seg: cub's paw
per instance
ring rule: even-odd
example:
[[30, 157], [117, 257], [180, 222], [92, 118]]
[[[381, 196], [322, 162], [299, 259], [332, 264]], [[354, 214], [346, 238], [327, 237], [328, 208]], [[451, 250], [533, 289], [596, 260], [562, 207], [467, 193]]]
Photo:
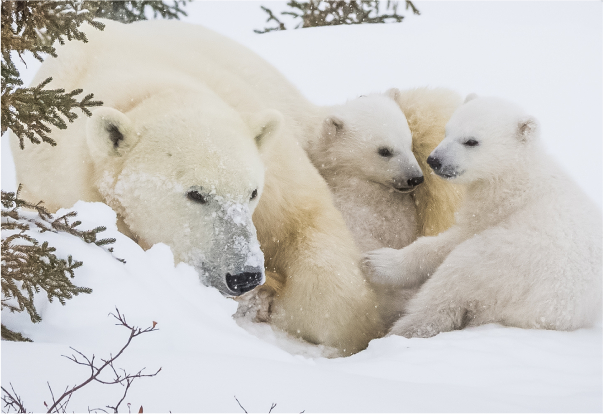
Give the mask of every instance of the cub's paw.
[[432, 337], [442, 332], [450, 331], [454, 329], [452, 325], [451, 321], [446, 321], [444, 317], [442, 320], [433, 320], [429, 321], [424, 317], [416, 315], [409, 315], [402, 318], [392, 326], [387, 336], [393, 335], [402, 336], [408, 338], [427, 338]]
[[272, 305], [274, 300], [276, 296], [276, 291], [269, 286], [259, 289], [256, 296], [257, 300], [257, 311], [253, 322], [269, 322], [271, 317]]
[[400, 267], [400, 250], [388, 248], [376, 249], [365, 254], [362, 263], [362, 268], [363, 272], [372, 283], [382, 285], [400, 285], [404, 283], [403, 276], [403, 268]]
[[236, 299], [239, 304], [235, 317], [241, 317], [256, 322], [270, 322], [272, 304], [276, 295], [275, 291], [272, 287], [263, 285], [258, 287], [247, 293], [236, 298]]

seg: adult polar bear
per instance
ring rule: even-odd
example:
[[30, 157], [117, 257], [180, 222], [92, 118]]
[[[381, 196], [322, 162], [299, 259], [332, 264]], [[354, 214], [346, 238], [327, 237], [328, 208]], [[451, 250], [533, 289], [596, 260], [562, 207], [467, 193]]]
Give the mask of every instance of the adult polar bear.
[[457, 223], [447, 231], [435, 237], [424, 237], [402, 250], [382, 249], [369, 253], [366, 258], [375, 271], [373, 278], [384, 283], [408, 287], [424, 284], [408, 304], [405, 315], [391, 329], [390, 333], [407, 337], [429, 337], [441, 332], [492, 322], [525, 328], [568, 330], [589, 326], [601, 316], [602, 234], [601, 212], [545, 152], [540, 143], [536, 121], [517, 106], [497, 98], [475, 98], [471, 98], [455, 112], [446, 127], [446, 137], [430, 156], [428, 162], [437, 174], [467, 186], [466, 198], [457, 215]]
[[[57, 48], [58, 58], [45, 61], [34, 82], [53, 76], [52, 87], [93, 92], [105, 104], [88, 120], [82, 116], [65, 130], [53, 130], [50, 135], [58, 144], [55, 148], [28, 145], [23, 152], [13, 146], [19, 182], [23, 183], [26, 199], [43, 199], [51, 210], [72, 205], [76, 200], [103, 201], [117, 211], [119, 229], [146, 247], [161, 241], [171, 246], [177, 259], [194, 265], [207, 283], [230, 295], [237, 295], [257, 285], [263, 277], [253, 223], [264, 254], [266, 269], [285, 277], [286, 283], [272, 304], [272, 323], [313, 343], [336, 347], [344, 356], [359, 351], [382, 332], [374, 296], [358, 267], [360, 256], [324, 182], [298, 143], [302, 130], [292, 113], [299, 107], [296, 100], [275, 88], [265, 92], [261, 85], [280, 82], [281, 76], [275, 69], [240, 66], [240, 62], [258, 60], [256, 55], [229, 39], [195, 25], [169, 21], [140, 22], [127, 25], [106, 21], [105, 31], [85, 30], [90, 43], [71, 42]], [[284, 116], [270, 109], [273, 101], [288, 109]]]

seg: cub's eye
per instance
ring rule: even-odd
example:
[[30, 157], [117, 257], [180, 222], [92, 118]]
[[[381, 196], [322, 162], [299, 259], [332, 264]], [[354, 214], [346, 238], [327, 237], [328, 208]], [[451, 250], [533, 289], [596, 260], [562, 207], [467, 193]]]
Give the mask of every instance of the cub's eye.
[[257, 197], [258, 193], [257, 189], [253, 190], [253, 191], [251, 195], [250, 200], [253, 200]]
[[192, 190], [194, 191], [190, 191], [186, 194], [188, 199], [201, 204], [205, 204], [208, 202], [207, 197], [206, 197], [197, 191]]
[[476, 140], [471, 138], [469, 139], [462, 144], [466, 146], [473, 147], [479, 145], [479, 142]]
[[384, 147], [382, 147], [378, 149], [378, 154], [383, 157], [392, 157], [393, 155], [393, 151], [388, 148]]

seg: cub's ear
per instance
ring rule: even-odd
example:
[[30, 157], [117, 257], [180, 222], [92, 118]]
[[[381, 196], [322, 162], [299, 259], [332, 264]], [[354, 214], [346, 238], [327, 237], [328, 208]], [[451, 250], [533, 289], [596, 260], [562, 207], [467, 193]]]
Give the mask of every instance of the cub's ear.
[[385, 95], [390, 97], [392, 99], [397, 102], [401, 94], [400, 90], [397, 88], [391, 88], [385, 92]]
[[518, 139], [522, 142], [526, 142], [530, 141], [536, 137], [538, 133], [539, 129], [538, 121], [534, 118], [530, 116], [524, 118], [519, 121], [517, 131], [517, 135]]
[[326, 144], [330, 143], [336, 138], [337, 134], [343, 130], [344, 126], [344, 121], [340, 118], [336, 116], [330, 116], [324, 120], [323, 124], [323, 128], [321, 134], [321, 141]]
[[128, 152], [138, 141], [139, 137], [134, 130], [132, 123], [128, 117], [121, 112], [115, 109], [107, 107], [102, 107], [95, 110], [92, 116], [87, 122], [86, 129], [87, 141], [90, 153], [95, 160], [100, 157], [113, 156], [122, 156]]
[[478, 95], [474, 93], [472, 93], [468, 95], [467, 96], [465, 99], [464, 103], [466, 103], [474, 99], [478, 98]]
[[250, 127], [255, 139], [256, 145], [260, 150], [265, 149], [268, 144], [277, 136], [284, 123], [284, 119], [281, 113], [273, 109], [268, 109], [249, 117], [249, 121]]

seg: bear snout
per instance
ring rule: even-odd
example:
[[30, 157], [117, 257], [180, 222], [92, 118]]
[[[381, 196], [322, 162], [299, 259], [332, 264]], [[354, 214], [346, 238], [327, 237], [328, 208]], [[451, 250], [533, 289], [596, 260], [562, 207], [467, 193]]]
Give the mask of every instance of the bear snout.
[[440, 159], [436, 157], [430, 155], [427, 159], [427, 164], [435, 171], [437, 171], [441, 169], [442, 168], [442, 164]]
[[415, 187], [419, 185], [424, 182], [424, 176], [420, 175], [422, 176], [414, 177], [413, 177], [407, 180], [407, 184], [411, 187]]
[[226, 283], [229, 289], [237, 296], [247, 292], [253, 289], [257, 286], [261, 284], [262, 280], [262, 272], [243, 272], [238, 274], [232, 275], [229, 273], [226, 274]]

